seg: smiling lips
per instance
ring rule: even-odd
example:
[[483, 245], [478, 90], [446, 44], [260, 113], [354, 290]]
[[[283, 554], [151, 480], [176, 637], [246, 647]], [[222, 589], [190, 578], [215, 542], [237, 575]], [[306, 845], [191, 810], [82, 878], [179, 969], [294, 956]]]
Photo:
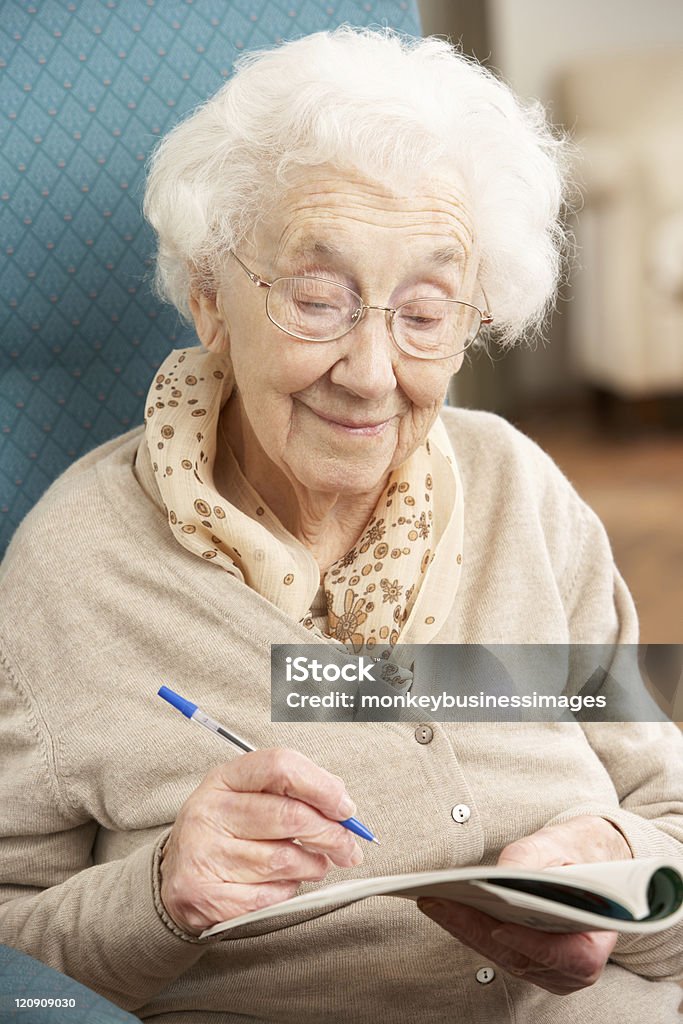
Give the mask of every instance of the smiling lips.
[[350, 420], [335, 418], [312, 409], [311, 410], [318, 418], [330, 424], [331, 426], [351, 435], [378, 435], [385, 429], [394, 417], [393, 416], [381, 421], [375, 422], [354, 422]]

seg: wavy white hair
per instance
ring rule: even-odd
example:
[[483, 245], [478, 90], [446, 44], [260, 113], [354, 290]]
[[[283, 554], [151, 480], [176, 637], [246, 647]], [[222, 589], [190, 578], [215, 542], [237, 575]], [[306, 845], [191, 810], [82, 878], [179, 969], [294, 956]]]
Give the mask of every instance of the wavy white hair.
[[425, 176], [448, 178], [450, 168], [466, 187], [481, 257], [479, 279], [495, 317], [500, 339], [508, 344], [540, 324], [553, 299], [562, 262], [565, 144], [551, 132], [540, 104], [523, 105], [506, 85], [443, 39], [403, 37], [389, 30], [367, 30], [344, 26], [334, 31], [313, 34], [268, 50], [246, 54], [237, 62], [235, 74], [215, 95], [171, 131], [158, 146], [151, 159], [143, 211], [159, 236], [155, 287], [187, 317], [190, 286], [213, 290], [214, 272], [274, 203], [297, 168], [325, 164], [357, 171], [393, 190], [408, 186]]

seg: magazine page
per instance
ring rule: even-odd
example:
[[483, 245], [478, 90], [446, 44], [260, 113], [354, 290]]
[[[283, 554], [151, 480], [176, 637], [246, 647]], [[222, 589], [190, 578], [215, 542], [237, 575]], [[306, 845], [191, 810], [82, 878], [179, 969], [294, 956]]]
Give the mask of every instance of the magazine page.
[[[565, 932], [613, 928], [623, 931], [659, 930], [676, 922], [683, 914], [683, 878], [681, 868], [655, 858], [639, 860], [559, 867], [542, 872], [512, 871], [508, 868], [475, 867], [355, 880], [313, 890], [276, 905], [252, 912], [218, 924], [202, 933], [205, 938], [251, 923], [298, 912], [329, 908], [380, 895], [400, 896], [414, 900], [429, 896], [461, 902], [481, 910], [500, 920], [513, 921], [543, 930]], [[672, 874], [665, 917], [647, 922], [650, 911], [647, 895], [654, 878], [663, 873]], [[554, 880], [562, 892], [552, 898], [513, 888], [514, 884], [546, 886]], [[565, 890], [572, 890], [577, 905], [560, 902], [565, 896]]]

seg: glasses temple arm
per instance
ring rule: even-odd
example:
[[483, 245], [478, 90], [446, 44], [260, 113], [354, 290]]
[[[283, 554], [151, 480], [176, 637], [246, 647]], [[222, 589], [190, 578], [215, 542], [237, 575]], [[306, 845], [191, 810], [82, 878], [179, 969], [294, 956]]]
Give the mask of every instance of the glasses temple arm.
[[247, 267], [240, 259], [233, 250], [229, 250], [229, 254], [233, 257], [252, 282], [259, 287], [271, 287], [270, 283], [265, 281]]

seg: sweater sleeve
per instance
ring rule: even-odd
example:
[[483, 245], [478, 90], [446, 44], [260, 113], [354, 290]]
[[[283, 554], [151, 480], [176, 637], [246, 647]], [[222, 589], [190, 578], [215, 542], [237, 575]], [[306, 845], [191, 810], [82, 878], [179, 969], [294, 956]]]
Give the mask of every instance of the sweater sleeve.
[[[618, 800], [615, 804], [583, 803], [571, 806], [546, 824], [552, 825], [583, 815], [598, 815], [608, 820], [622, 832], [635, 857], [661, 857], [679, 861], [683, 870], [683, 735], [673, 723], [666, 721], [616, 721], [612, 722], [583, 722], [582, 727], [587, 742], [610, 776]], [[607, 652], [611, 650], [612, 664], [620, 657], [619, 645], [638, 643], [637, 615], [630, 593], [615, 567], [604, 527], [587, 509], [584, 536], [580, 552], [580, 568], [568, 577], [567, 608], [575, 642], [600, 642]], [[637, 974], [654, 979], [683, 979], [683, 923], [675, 927], [653, 935], [620, 937], [611, 959]], [[598, 621], [609, 626], [598, 638], [591, 630], [591, 623]]]
[[91, 855], [98, 825], [67, 803], [54, 766], [54, 742], [28, 692], [0, 653], [0, 941], [21, 950], [90, 987], [123, 1008], [136, 1010], [199, 959], [207, 945], [179, 933], [165, 915], [158, 891], [158, 862], [166, 833], [119, 860], [96, 865]]

